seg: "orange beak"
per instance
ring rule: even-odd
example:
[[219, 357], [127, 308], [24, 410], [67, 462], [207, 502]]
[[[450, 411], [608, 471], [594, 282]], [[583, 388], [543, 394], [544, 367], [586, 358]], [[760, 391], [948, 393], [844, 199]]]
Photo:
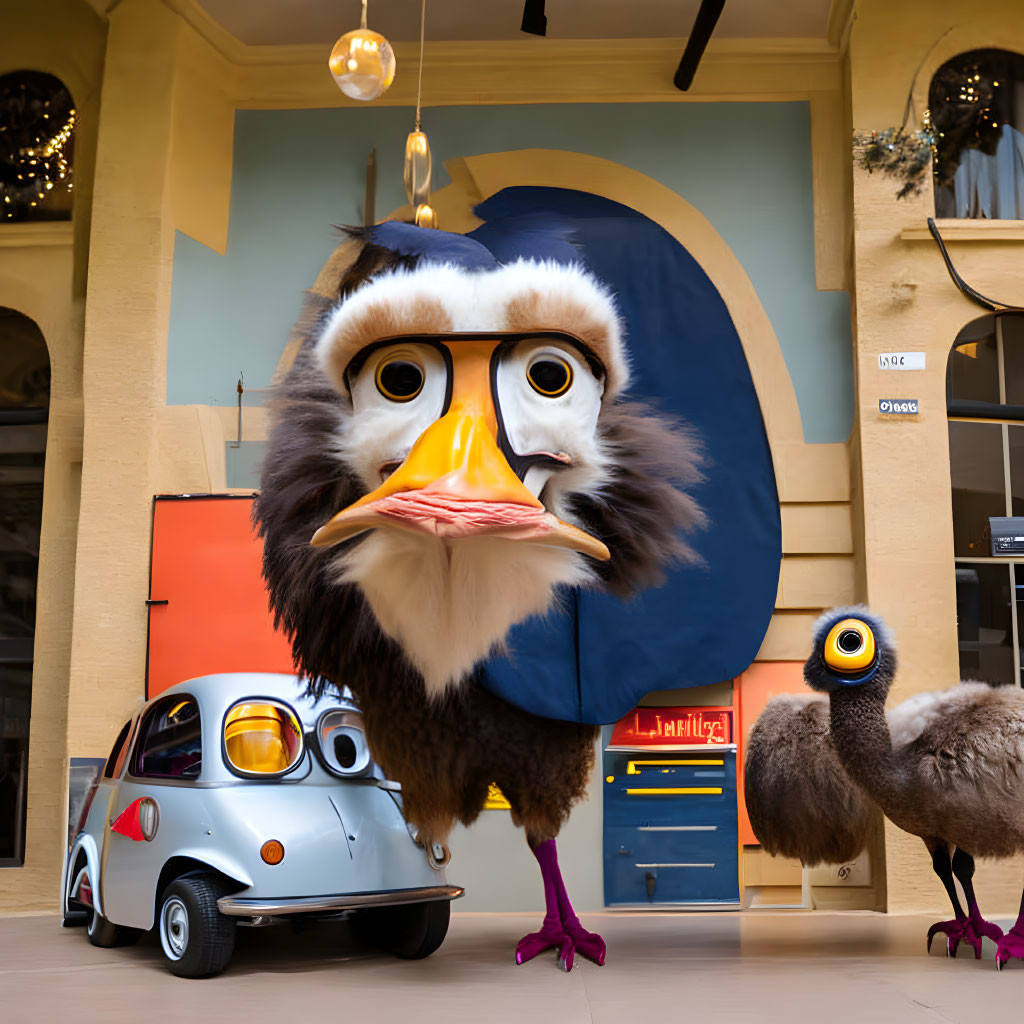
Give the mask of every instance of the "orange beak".
[[312, 536], [313, 546], [331, 546], [371, 529], [384, 527], [453, 539], [470, 536], [501, 537], [576, 550], [602, 561], [611, 557], [605, 543], [549, 513], [513, 471], [497, 444], [497, 419], [491, 394], [490, 359], [497, 342], [460, 342], [451, 346], [453, 383], [450, 409], [417, 439], [404, 462], [376, 489], [341, 511]]

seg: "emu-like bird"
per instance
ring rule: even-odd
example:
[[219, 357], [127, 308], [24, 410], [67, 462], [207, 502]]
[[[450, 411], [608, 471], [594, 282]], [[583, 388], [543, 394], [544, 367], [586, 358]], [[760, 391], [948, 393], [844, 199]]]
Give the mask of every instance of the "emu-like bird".
[[560, 586], [593, 586], [626, 596], [659, 580], [664, 564], [690, 555], [678, 532], [701, 524], [702, 512], [678, 486], [699, 478], [697, 448], [687, 432], [620, 397], [629, 377], [619, 321], [608, 291], [578, 266], [521, 261], [501, 266], [482, 245], [466, 237], [387, 223], [360, 237], [365, 246], [338, 284], [338, 302], [320, 310], [280, 391], [255, 515], [265, 542], [264, 571], [276, 616], [292, 638], [295, 662], [315, 688], [348, 685], [358, 697], [373, 757], [401, 784], [405, 811], [427, 851], [442, 849], [456, 821], [472, 823], [484, 805], [490, 783], [497, 782], [541, 867], [547, 908], [542, 927], [517, 945], [517, 963], [553, 947], [567, 970], [576, 951], [603, 964], [605, 942], [580, 926], [559, 873], [554, 840], [592, 773], [596, 726], [540, 718], [507, 703], [484, 688], [482, 664], [516, 623], [547, 611]]
[[[928, 931], [929, 948], [934, 934], [945, 933], [950, 957], [962, 941], [972, 946], [979, 959], [984, 936], [997, 942], [996, 963], [1000, 969], [1011, 958], [1024, 958], [1024, 899], [1017, 922], [1007, 934], [981, 916], [973, 890], [974, 856], [1001, 858], [1024, 850], [1024, 694], [1019, 689], [967, 682], [947, 690], [916, 695], [886, 714], [885, 702], [896, 671], [895, 646], [886, 625], [861, 606], [827, 612], [815, 625], [813, 649], [803, 671], [809, 687], [828, 694], [828, 729], [824, 730], [824, 703], [816, 701], [798, 708], [789, 697], [770, 702], [752, 735], [748, 752], [746, 786], [756, 833], [763, 827], [769, 851], [799, 856], [807, 862], [848, 859], [863, 848], [871, 801], [899, 828], [923, 839], [953, 907], [955, 919], [934, 924]], [[779, 732], [783, 718], [795, 723], [800, 715], [813, 719], [819, 728], [804, 733], [787, 766], [766, 751], [766, 739]], [[801, 807], [786, 821], [775, 808], [787, 788], [790, 804]], [[954, 877], [960, 882], [969, 906], [965, 914], [955, 889]]]

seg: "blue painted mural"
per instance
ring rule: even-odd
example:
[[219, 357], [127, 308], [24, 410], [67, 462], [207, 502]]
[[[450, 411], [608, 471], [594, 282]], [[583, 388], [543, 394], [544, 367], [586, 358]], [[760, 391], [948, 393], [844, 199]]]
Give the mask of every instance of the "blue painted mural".
[[[815, 289], [810, 133], [807, 103], [741, 104], [602, 104], [437, 108], [424, 114], [435, 158], [435, 189], [448, 182], [440, 163], [453, 157], [521, 148], [569, 149], [613, 160], [651, 176], [683, 196], [706, 216], [744, 266], [772, 323], [794, 384], [808, 442], [845, 441], [853, 421], [853, 396], [849, 298], [844, 292], [819, 292]], [[233, 404], [239, 372], [253, 389], [267, 386], [299, 308], [300, 298], [339, 241], [331, 225], [360, 222], [366, 158], [372, 145], [379, 151], [378, 211], [383, 214], [405, 203], [401, 182], [402, 150], [413, 117], [407, 108], [368, 108], [307, 111], [238, 111], [228, 246], [223, 256], [180, 233], [176, 239], [168, 359], [167, 399], [170, 404]], [[248, 470], [228, 465], [239, 484]]]

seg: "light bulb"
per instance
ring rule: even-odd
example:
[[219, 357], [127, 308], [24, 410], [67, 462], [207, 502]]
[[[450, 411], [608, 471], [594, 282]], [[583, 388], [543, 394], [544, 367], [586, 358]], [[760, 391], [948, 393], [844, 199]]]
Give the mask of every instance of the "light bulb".
[[410, 205], [414, 210], [428, 202], [431, 181], [432, 163], [428, 139], [423, 131], [414, 131], [408, 135], [405, 149], [404, 172], [404, 186]]
[[395, 78], [396, 60], [391, 45], [382, 35], [366, 28], [359, 28], [343, 35], [334, 46], [329, 59], [330, 70], [341, 91], [347, 96], [356, 100], [367, 101], [378, 98], [389, 88]]

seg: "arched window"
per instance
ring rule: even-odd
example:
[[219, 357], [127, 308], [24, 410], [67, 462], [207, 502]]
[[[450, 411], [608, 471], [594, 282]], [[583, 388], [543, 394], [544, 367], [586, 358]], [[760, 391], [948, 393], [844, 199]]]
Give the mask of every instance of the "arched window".
[[77, 116], [71, 95], [62, 82], [52, 75], [35, 71], [17, 71], [0, 76], [0, 222], [70, 220], [72, 211], [74, 134]]
[[947, 366], [947, 403], [951, 472], [959, 652], [961, 678], [1021, 685], [1021, 638], [1024, 634], [1024, 491], [1024, 313], [998, 313], [982, 317], [966, 325], [957, 336]]
[[981, 49], [963, 53], [942, 65], [934, 75], [929, 89], [929, 111], [936, 138], [933, 166], [936, 213], [937, 217], [1024, 219], [1024, 55], [1000, 49]]
[[31, 319], [11, 309], [0, 307], [0, 867], [23, 864], [29, 730], [36, 607], [36, 590], [43, 494], [43, 481], [50, 380], [50, 366], [47, 348], [40, 330]]

